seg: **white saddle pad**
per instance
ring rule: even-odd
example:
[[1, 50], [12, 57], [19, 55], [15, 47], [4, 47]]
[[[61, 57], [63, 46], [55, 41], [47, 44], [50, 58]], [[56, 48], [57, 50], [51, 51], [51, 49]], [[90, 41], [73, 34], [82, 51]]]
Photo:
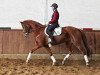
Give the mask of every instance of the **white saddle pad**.
[[[62, 31], [62, 27], [58, 27], [54, 29], [54, 33], [53, 36], [55, 36], [60, 35]], [[46, 27], [44, 32], [45, 32], [46, 35], [49, 36], [46, 32], [47, 27]]]

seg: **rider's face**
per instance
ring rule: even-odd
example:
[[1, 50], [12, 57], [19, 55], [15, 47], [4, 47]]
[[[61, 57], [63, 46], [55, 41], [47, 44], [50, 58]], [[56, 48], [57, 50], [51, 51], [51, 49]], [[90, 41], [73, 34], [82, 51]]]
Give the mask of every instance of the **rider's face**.
[[53, 12], [55, 10], [53, 6], [52, 8]]

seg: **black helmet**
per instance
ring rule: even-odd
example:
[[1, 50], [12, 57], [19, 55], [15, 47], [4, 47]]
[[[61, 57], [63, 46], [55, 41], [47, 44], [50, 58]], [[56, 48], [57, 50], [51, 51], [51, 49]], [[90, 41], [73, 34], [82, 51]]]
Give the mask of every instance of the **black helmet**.
[[55, 3], [54, 3], [50, 6], [52, 7], [56, 8], [54, 9], [58, 8], [58, 5]]

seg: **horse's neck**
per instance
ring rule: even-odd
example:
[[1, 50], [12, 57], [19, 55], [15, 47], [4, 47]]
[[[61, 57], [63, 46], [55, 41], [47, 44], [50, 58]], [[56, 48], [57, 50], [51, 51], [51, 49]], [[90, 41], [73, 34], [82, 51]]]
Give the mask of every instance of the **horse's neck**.
[[36, 28], [39, 32], [44, 29], [46, 29], [44, 28], [46, 27], [41, 24], [36, 24]]
[[44, 27], [42, 26], [36, 26], [36, 28], [34, 32], [33, 30], [34, 37], [36, 37], [40, 34], [44, 32], [45, 26]]

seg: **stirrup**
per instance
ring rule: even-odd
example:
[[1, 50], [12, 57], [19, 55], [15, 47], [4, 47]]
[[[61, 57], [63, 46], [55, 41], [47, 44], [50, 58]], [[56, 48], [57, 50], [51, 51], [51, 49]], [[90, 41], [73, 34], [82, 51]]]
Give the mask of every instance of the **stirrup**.
[[50, 47], [53, 45], [55, 45], [55, 43], [51, 42], [49, 42], [48, 45]]
[[55, 45], [56, 43], [55, 42], [51, 40], [51, 42], [49, 42], [50, 44]]
[[53, 45], [50, 43], [48, 43], [48, 46], [51, 47]]

